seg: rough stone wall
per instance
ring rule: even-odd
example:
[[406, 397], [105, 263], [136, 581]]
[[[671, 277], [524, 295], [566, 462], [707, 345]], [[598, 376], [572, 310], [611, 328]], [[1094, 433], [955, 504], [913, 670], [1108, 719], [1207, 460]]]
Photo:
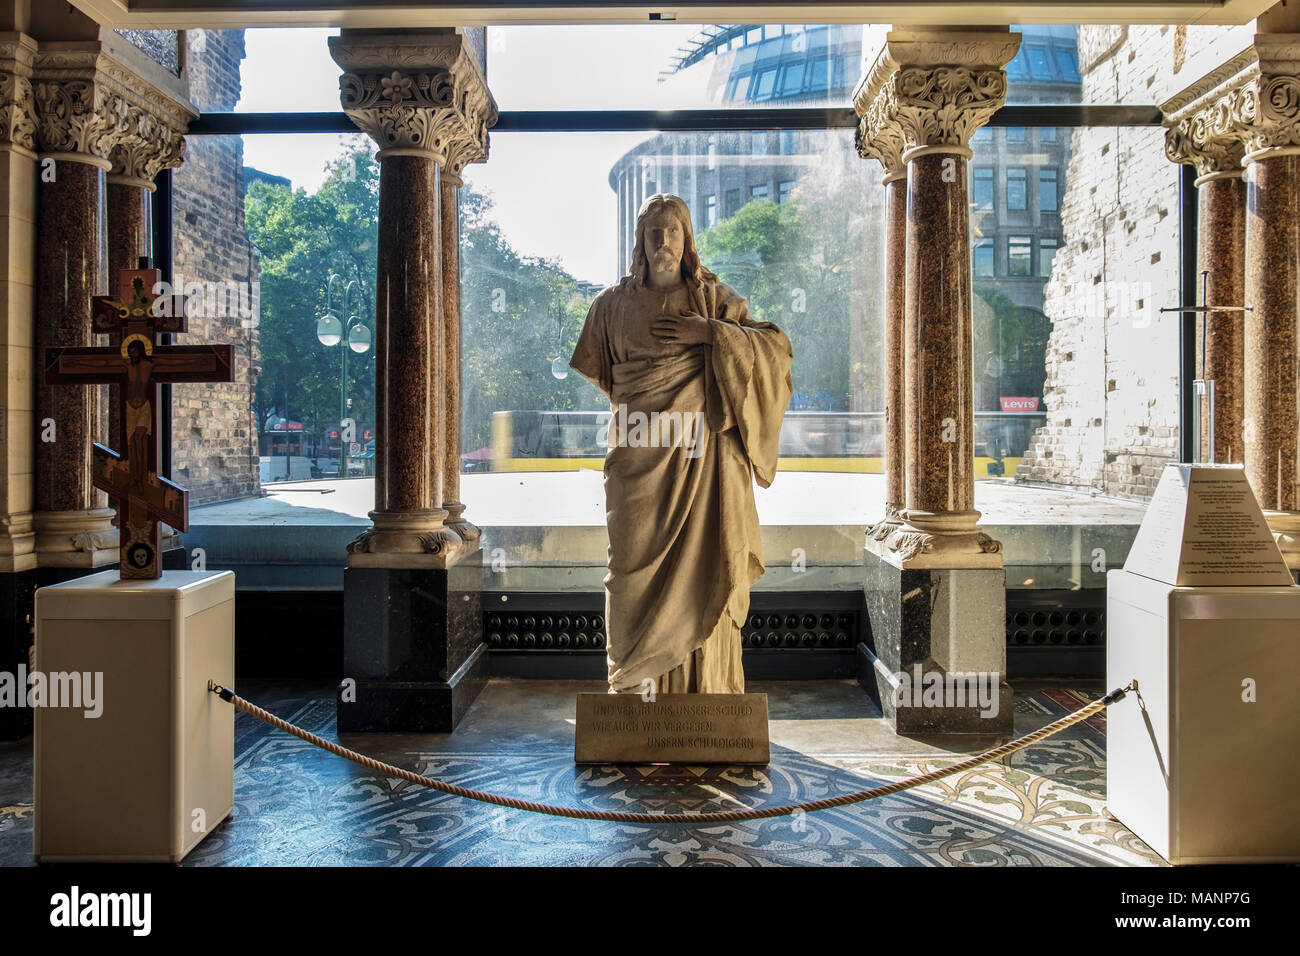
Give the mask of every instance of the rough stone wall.
[[[1057, 252], [1046, 294], [1046, 313], [1054, 324], [1047, 351], [1046, 424], [1038, 430], [1018, 470], [1017, 480], [1088, 489], [1119, 497], [1150, 498], [1166, 462], [1178, 457], [1178, 313], [1159, 313], [1159, 308], [1179, 304], [1179, 222], [1178, 168], [1163, 155], [1164, 130], [1153, 128], [1081, 128], [1072, 134], [1071, 157], [1062, 203], [1063, 247]], [[1079, 59], [1085, 103], [1161, 103], [1196, 77], [1183, 69], [1189, 54], [1188, 32], [1169, 27], [1080, 26]], [[1189, 40], [1192, 47], [1212, 42], [1220, 28], [1198, 28]]]
[[[185, 384], [173, 386], [173, 480], [190, 490], [192, 505], [258, 494], [257, 430], [252, 409], [259, 357], [255, 293], [259, 263], [245, 231], [242, 139], [237, 136], [192, 136], [188, 140], [185, 162], [173, 175], [174, 276], [177, 282], [202, 284], [204, 308], [190, 308], [189, 333], [177, 341], [232, 345], [235, 380], [229, 384]], [[189, 33], [187, 69], [191, 101], [199, 111], [231, 111], [240, 96], [240, 62], [245, 56], [244, 30], [203, 30]]]

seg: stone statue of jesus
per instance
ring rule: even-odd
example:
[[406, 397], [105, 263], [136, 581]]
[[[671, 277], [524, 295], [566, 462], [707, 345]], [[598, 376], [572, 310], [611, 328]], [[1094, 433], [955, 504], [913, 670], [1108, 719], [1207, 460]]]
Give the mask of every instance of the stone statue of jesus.
[[702, 265], [696, 253], [689, 209], [680, 197], [660, 194], [647, 199], [639, 212], [630, 272], [594, 300], [569, 365], [609, 396], [613, 413], [604, 468], [609, 542], [606, 587], [608, 679], [611, 692], [744, 693], [741, 628], [748, 614], [750, 588], [764, 570], [753, 480], [767, 488], [774, 478], [782, 420], [791, 395], [792, 348], [786, 335], [774, 324], [751, 321], [745, 301]]

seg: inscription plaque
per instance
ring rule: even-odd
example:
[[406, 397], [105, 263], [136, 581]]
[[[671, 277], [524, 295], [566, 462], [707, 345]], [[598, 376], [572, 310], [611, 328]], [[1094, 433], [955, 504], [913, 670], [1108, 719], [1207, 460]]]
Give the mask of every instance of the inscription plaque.
[[578, 694], [574, 763], [768, 764], [769, 752], [767, 696], [762, 694], [661, 694], [649, 701], [636, 694], [605, 694]]
[[1166, 466], [1126, 560], [1124, 570], [1176, 586], [1288, 586], [1293, 580], [1241, 466], [1171, 463]]

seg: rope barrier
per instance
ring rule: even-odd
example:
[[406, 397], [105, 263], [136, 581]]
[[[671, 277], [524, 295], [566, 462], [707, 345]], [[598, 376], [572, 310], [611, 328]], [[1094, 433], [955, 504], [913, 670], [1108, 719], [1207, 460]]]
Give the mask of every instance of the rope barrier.
[[812, 812], [845, 806], [901, 792], [997, 760], [1057, 733], [1098, 713], [1136, 689], [1133, 682], [1040, 729], [997, 748], [938, 770], [891, 784], [835, 797], [786, 806], [717, 812], [664, 814], [590, 810], [549, 805], [470, 789], [444, 782], [385, 763], [322, 738], [290, 723], [240, 697], [229, 689], [209, 680], [208, 689], [233, 706], [266, 723], [327, 751], [385, 776], [397, 778], [444, 793], [498, 806], [546, 815], [575, 819], [649, 825], [708, 825], [773, 818], [800, 812]]

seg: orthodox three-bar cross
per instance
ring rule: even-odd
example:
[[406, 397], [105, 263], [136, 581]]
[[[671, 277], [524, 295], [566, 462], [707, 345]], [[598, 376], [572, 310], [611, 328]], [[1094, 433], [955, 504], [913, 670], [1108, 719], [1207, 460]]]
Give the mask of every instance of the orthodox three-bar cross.
[[92, 301], [92, 330], [97, 334], [109, 334], [117, 346], [48, 348], [44, 352], [44, 384], [118, 385], [122, 451], [114, 451], [96, 442], [93, 447], [93, 485], [117, 498], [120, 545], [120, 572], [122, 579], [153, 579], [161, 577], [159, 521], [181, 531], [189, 530], [187, 492], [158, 474], [159, 448], [158, 408], [162, 383], [232, 382], [231, 346], [199, 345], [160, 345], [157, 336], [187, 331], [184, 296], [155, 296], [161, 274], [142, 258], [140, 268], [119, 270], [117, 296], [95, 296]]

